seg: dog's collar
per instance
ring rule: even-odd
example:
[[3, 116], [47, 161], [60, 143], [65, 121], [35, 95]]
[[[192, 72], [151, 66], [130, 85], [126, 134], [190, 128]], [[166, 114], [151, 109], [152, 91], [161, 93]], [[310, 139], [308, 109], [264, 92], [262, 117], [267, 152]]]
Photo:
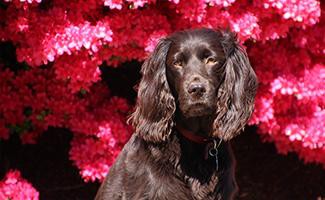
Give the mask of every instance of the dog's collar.
[[222, 142], [222, 139], [219, 139], [219, 142], [216, 141], [218, 140], [214, 138], [201, 136], [193, 134], [191, 131], [187, 130], [181, 126], [180, 125], [176, 125], [176, 128], [180, 134], [188, 140], [191, 141], [195, 143], [202, 144], [206, 145], [205, 150], [206, 148], [205, 152], [206, 152], [204, 157], [206, 161], [208, 158], [208, 156], [214, 157], [216, 162], [216, 168], [217, 172], [219, 168], [218, 149]]
[[213, 141], [213, 138], [209, 137], [200, 136], [195, 134], [179, 125], [176, 125], [176, 128], [180, 134], [186, 138], [186, 139], [195, 143], [204, 144], [208, 143]]

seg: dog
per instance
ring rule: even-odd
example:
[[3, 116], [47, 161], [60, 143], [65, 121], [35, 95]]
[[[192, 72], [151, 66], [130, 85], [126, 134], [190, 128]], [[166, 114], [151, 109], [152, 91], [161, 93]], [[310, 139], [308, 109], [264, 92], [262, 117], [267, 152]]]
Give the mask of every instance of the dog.
[[134, 127], [135, 132], [122, 150], [101, 186], [94, 200], [228, 200], [233, 199], [237, 189], [234, 173], [235, 163], [229, 140], [240, 133], [250, 117], [253, 110], [255, 96], [257, 88], [257, 78], [250, 64], [245, 50], [239, 43], [235, 34], [226, 30], [216, 30], [205, 28], [188, 30], [175, 33], [159, 41], [154, 51], [144, 63], [141, 70], [142, 78], [139, 84], [137, 101], [134, 112], [130, 119]]

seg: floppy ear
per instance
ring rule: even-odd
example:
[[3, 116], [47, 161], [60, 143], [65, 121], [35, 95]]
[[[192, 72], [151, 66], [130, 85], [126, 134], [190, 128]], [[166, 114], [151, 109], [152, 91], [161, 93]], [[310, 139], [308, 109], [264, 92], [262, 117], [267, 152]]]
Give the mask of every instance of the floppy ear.
[[154, 51], [151, 55], [144, 63], [141, 70], [142, 76], [139, 86], [137, 103], [135, 111], [132, 115], [131, 118], [136, 134], [138, 135], [148, 142], [159, 142], [166, 141], [171, 132], [173, 124], [173, 117], [175, 110], [175, 100], [171, 93], [167, 82], [166, 73], [166, 59], [171, 41], [164, 39], [159, 42]]
[[216, 118], [214, 122], [214, 135], [219, 137], [225, 140], [229, 140], [238, 134], [244, 127], [252, 113], [254, 105], [254, 100], [257, 88], [257, 78], [249, 62], [247, 54], [245, 50], [238, 42], [235, 34], [227, 31], [222, 33], [222, 39], [221, 43], [226, 56], [226, 61], [224, 65], [224, 80], [219, 87], [217, 101], [217, 109]]

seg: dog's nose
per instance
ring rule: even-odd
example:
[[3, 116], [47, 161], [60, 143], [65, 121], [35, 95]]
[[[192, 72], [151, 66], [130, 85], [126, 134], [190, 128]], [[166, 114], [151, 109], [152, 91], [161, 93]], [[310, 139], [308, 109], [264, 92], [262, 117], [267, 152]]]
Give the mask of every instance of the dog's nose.
[[191, 83], [188, 88], [188, 93], [194, 96], [198, 96], [199, 97], [203, 95], [206, 91], [206, 86], [205, 88], [204, 84], [195, 82], [196, 83]]

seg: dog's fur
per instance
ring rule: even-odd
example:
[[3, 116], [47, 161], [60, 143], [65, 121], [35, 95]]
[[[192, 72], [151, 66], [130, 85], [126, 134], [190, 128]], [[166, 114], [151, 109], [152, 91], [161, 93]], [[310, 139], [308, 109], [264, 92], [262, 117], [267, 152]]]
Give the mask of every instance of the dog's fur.
[[[142, 78], [139, 87], [136, 109], [131, 118], [134, 126], [135, 132], [120, 154], [105, 180], [97, 193], [96, 200], [199, 200], [232, 199], [237, 189], [234, 174], [234, 158], [228, 141], [241, 131], [252, 113], [257, 84], [256, 76], [249, 62], [245, 51], [238, 43], [235, 34], [228, 31], [205, 29], [195, 29], [176, 33], [160, 41], [152, 54], [145, 62], [142, 67]], [[207, 155], [207, 144], [200, 144], [185, 137], [175, 128], [175, 124], [201, 137], [219, 139], [223, 140], [218, 150], [219, 169], [216, 171], [216, 158]]]

